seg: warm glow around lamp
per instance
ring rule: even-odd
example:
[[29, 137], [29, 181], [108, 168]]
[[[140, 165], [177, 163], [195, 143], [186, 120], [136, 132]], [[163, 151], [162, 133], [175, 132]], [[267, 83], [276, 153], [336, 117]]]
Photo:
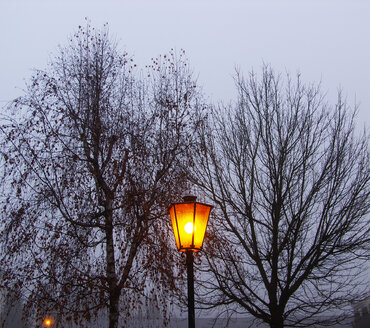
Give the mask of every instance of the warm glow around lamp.
[[43, 322], [44, 327], [51, 327], [51, 326], [53, 322], [51, 318], [45, 318]]
[[170, 215], [177, 247], [180, 252], [185, 252], [188, 250], [195, 252], [200, 251], [202, 247], [210, 212], [213, 206], [196, 202], [196, 196], [186, 196], [183, 203], [172, 204], [169, 210]]

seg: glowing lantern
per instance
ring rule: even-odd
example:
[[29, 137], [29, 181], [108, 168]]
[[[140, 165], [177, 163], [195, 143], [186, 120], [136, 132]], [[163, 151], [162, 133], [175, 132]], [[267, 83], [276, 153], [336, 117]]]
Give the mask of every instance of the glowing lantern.
[[197, 252], [201, 250], [210, 212], [213, 206], [196, 202], [196, 196], [186, 196], [183, 203], [178, 203], [171, 205], [169, 211], [171, 218], [175, 238], [177, 247], [180, 252], [184, 252], [188, 251]]
[[52, 323], [53, 323], [51, 318], [45, 318], [44, 322], [43, 323], [44, 327], [51, 327]]

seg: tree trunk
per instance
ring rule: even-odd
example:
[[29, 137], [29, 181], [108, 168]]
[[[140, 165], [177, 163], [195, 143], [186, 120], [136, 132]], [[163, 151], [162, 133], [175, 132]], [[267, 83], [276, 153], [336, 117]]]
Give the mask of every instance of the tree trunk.
[[283, 328], [284, 326], [284, 321], [282, 313], [278, 313], [278, 312], [276, 313], [272, 313], [271, 316], [270, 328]]
[[110, 294], [109, 301], [109, 328], [116, 328], [118, 327], [119, 311], [118, 312], [119, 300], [120, 294], [118, 290]]
[[119, 314], [119, 305], [120, 291], [119, 287], [117, 283], [118, 280], [116, 275], [115, 266], [114, 244], [113, 237], [113, 227], [112, 220], [111, 201], [108, 205], [109, 210], [107, 212], [105, 228], [106, 238], [106, 253], [107, 265], [106, 270], [108, 286], [109, 294], [109, 328], [117, 328], [118, 324]]

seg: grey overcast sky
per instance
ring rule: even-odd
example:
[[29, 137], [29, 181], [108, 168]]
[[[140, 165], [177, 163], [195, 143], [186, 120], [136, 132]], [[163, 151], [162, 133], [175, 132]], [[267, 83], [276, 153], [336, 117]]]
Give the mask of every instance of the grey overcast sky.
[[6, 102], [21, 94], [22, 89], [33, 68], [45, 68], [51, 53], [55, 53], [59, 44], [66, 44], [67, 37], [75, 31], [78, 25], [85, 25], [85, 16], [90, 19], [92, 25], [99, 28], [108, 21], [111, 34], [118, 40], [121, 47], [133, 55], [142, 67], [152, 58], [172, 48], [185, 49], [200, 83], [211, 100], [229, 100], [235, 96], [232, 75], [236, 66], [246, 73], [253, 69], [258, 73], [263, 63], [268, 63], [278, 72], [301, 73], [305, 82], [321, 82], [330, 102], [334, 103], [337, 90], [341, 87], [351, 106], [356, 102], [360, 104], [359, 122], [369, 127], [370, 119], [370, 0], [174, 0], [40, 0], [0, 0], [0, 32], [1, 40], [0, 63], [0, 107], [4, 106]]

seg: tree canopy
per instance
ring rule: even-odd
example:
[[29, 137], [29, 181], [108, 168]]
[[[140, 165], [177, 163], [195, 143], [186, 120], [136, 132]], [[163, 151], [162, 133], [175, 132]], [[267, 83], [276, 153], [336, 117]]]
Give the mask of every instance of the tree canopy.
[[3, 284], [22, 291], [27, 313], [41, 320], [47, 311], [56, 313], [67, 322], [73, 320], [82, 326], [102, 311], [108, 311], [109, 328], [117, 327], [119, 321], [135, 313], [141, 302], [154, 302], [165, 311], [168, 302], [167, 298], [176, 288], [173, 276], [181, 273], [167, 240], [172, 241], [166, 212], [171, 200], [181, 196], [187, 185], [186, 170], [189, 162], [201, 99], [184, 52], [172, 52], [154, 59], [146, 70], [138, 70], [134, 61], [126, 52], [122, 52], [109, 36], [107, 27], [97, 31], [88, 25], [79, 29], [52, 59], [47, 69], [35, 71], [24, 95], [10, 104], [13, 114], [4, 119], [1, 126], [2, 140], [2, 190], [1, 239], [3, 243], [2, 266]]
[[228, 106], [222, 105], [214, 109], [209, 121], [203, 125], [199, 138], [202, 146], [193, 175], [193, 180], [215, 205], [206, 253], [207, 262], [203, 267], [204, 277], [198, 290], [204, 306], [210, 308], [222, 306], [233, 313], [249, 313], [273, 327], [303, 327], [318, 323], [325, 319], [327, 324], [339, 319], [337, 310], [369, 292], [366, 262], [369, 257], [369, 187], [370, 175], [368, 137], [366, 133], [360, 135], [354, 125], [355, 114], [339, 94], [337, 105], [331, 109], [322, 95], [319, 85], [304, 85], [299, 75], [294, 79], [288, 76], [285, 80], [268, 66], [264, 66], [261, 77], [252, 72], [247, 79], [239, 72], [236, 77], [238, 101]]

